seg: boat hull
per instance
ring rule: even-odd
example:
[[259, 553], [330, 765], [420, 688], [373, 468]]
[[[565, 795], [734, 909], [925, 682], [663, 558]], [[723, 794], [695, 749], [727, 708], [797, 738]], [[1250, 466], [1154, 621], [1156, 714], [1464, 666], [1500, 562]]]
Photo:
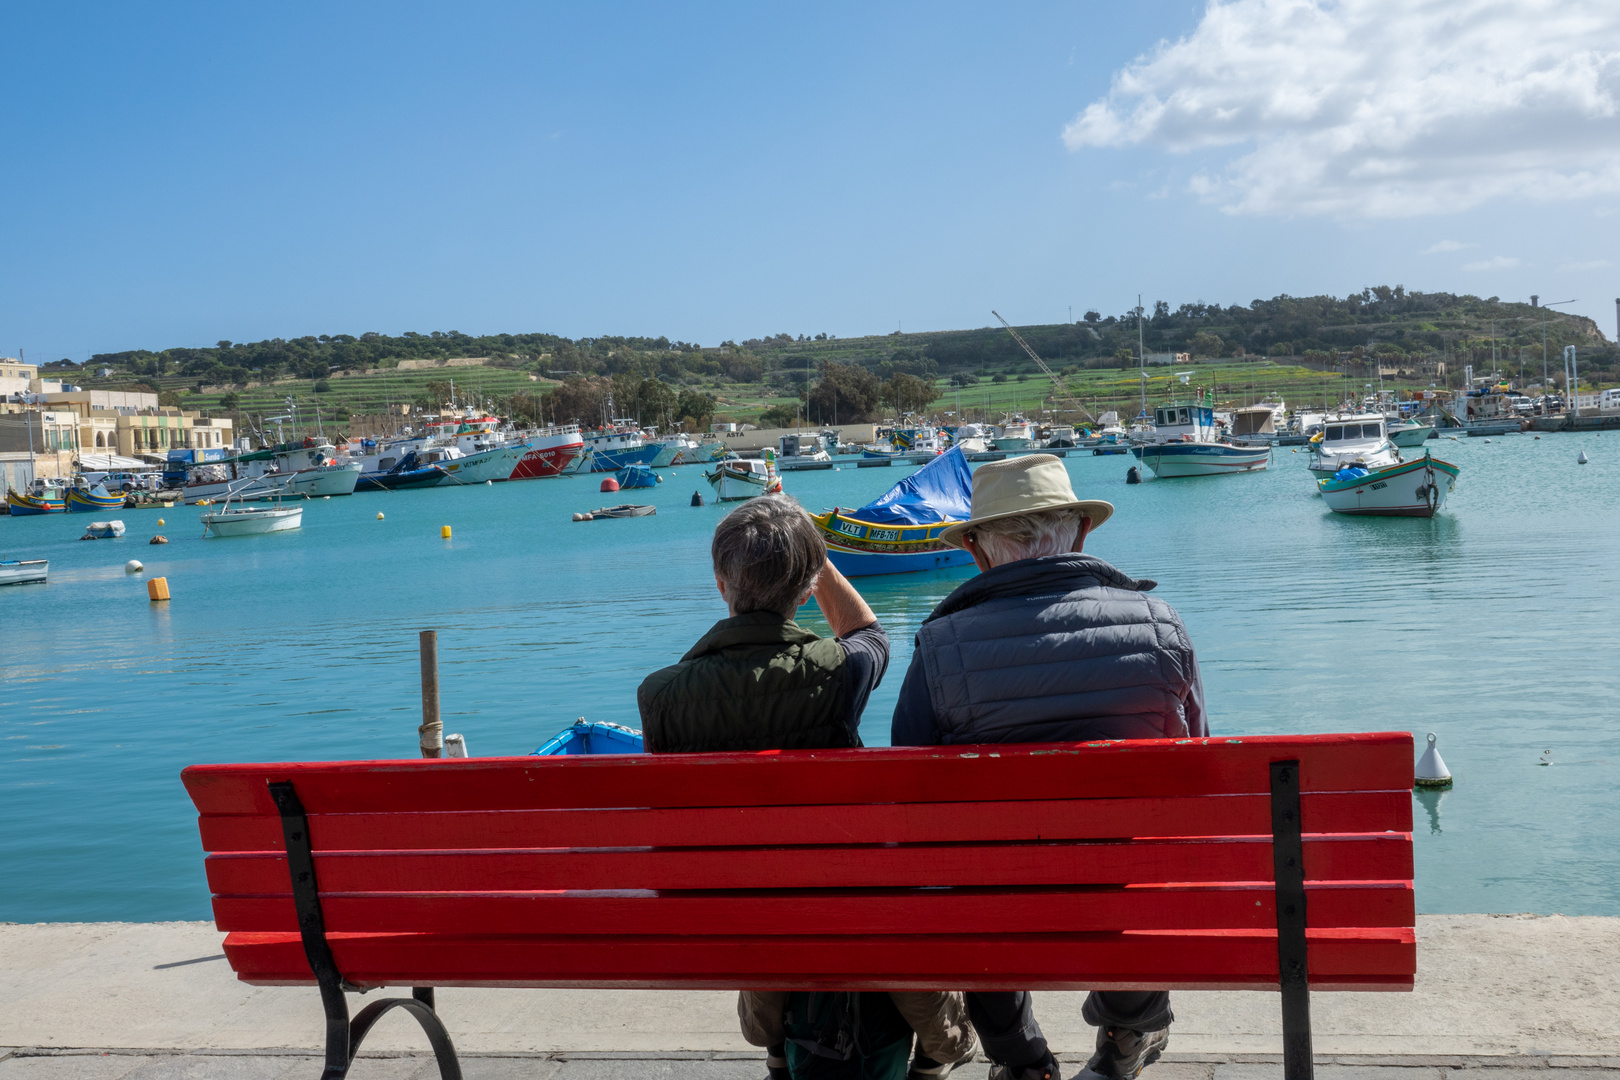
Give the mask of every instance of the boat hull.
[[954, 521], [944, 521], [920, 525], [878, 525], [845, 516], [835, 510], [819, 515], [811, 515], [827, 547], [830, 561], [847, 577], [872, 576], [940, 569], [971, 564], [974, 560], [965, 550], [944, 544], [938, 537]]
[[634, 464], [651, 464], [662, 448], [655, 444], [631, 448], [605, 449], [586, 447], [586, 451], [569, 470], [577, 472], [615, 472]]
[[290, 508], [260, 509], [245, 512], [235, 511], [203, 514], [202, 520], [207, 530], [216, 537], [233, 537], [264, 534], [301, 529], [302, 506]]
[[1242, 447], [1222, 443], [1200, 442], [1180, 442], [1131, 447], [1130, 452], [1158, 477], [1164, 479], [1259, 471], [1266, 469], [1270, 461], [1270, 447]]
[[728, 470], [722, 465], [715, 475], [710, 478], [711, 484], [715, 487], [718, 500], [722, 502], [745, 500], [767, 494], [781, 493], [781, 479], [750, 472]]
[[1408, 448], [1414, 448], [1419, 447], [1434, 434], [1434, 429], [1427, 425], [1418, 425], [1417, 427], [1404, 429], [1390, 429], [1388, 437], [1397, 447]]
[[480, 484], [486, 481], [503, 481], [509, 478], [520, 461], [527, 455], [529, 448], [524, 442], [511, 445], [496, 447], [438, 464], [443, 474], [437, 482], [438, 486], [457, 486], [469, 484]]
[[569, 468], [584, 451], [583, 439], [575, 433], [572, 438], [561, 441], [532, 440], [527, 452], [517, 463], [509, 477], [511, 480], [555, 477]]
[[66, 501], [69, 512], [88, 512], [121, 509], [125, 503], [125, 498], [122, 494], [102, 496], [90, 492], [73, 489], [68, 492]]
[[288, 488], [288, 493], [312, 498], [352, 494], [357, 488], [362, 466], [359, 460], [336, 465], [315, 467], [298, 471], [292, 475], [292, 481]]
[[1373, 471], [1362, 477], [1340, 481], [1324, 480], [1318, 482], [1319, 491], [1331, 511], [1354, 516], [1432, 517], [1444, 508], [1448, 495], [1454, 487], [1460, 471], [1458, 467], [1431, 457], [1424, 458]]
[[404, 488], [435, 485], [442, 478], [443, 470], [436, 465], [419, 469], [391, 472], [363, 473], [359, 476], [357, 486], [358, 490], [393, 490]]
[[68, 512], [65, 499], [60, 501], [40, 498], [8, 491], [7, 502], [12, 516], [27, 516], [31, 515]]
[[48, 560], [12, 560], [10, 561], [0, 561], [0, 585], [13, 585], [33, 583], [43, 583], [47, 582]]
[[933, 550], [889, 554], [851, 549], [832, 544], [827, 544], [828, 559], [844, 576], [853, 578], [944, 569], [974, 564], [972, 556], [964, 550], [943, 545]]

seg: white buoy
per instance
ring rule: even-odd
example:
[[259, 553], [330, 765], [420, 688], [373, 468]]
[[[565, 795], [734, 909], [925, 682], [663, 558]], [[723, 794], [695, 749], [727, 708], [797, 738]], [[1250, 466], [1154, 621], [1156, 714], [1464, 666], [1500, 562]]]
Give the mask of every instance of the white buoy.
[[1543, 751], [1541, 758], [1537, 763], [1541, 766], [1549, 766], [1553, 763], [1552, 758], [1552, 752], [1550, 748]]
[[486, 483], [486, 486], [492, 486], [493, 481], [487, 479], [485, 483]]
[[572, 522], [578, 522], [583, 520], [584, 516], [582, 513], [576, 512], [572, 515]]
[[1588, 463], [1588, 459], [1583, 450], [1579, 454], [1577, 461], [1578, 464], [1584, 464]]
[[1437, 736], [1432, 732], [1427, 735], [1428, 747], [1416, 765], [1414, 779], [1418, 787], [1443, 788], [1452, 786], [1453, 778], [1436, 748]]
[[382, 512], [378, 512], [376, 516], [376, 520], [384, 520], [384, 515]]
[[137, 560], [131, 560], [126, 563], [125, 568], [126, 573], [137, 573], [143, 571], [143, 564]]

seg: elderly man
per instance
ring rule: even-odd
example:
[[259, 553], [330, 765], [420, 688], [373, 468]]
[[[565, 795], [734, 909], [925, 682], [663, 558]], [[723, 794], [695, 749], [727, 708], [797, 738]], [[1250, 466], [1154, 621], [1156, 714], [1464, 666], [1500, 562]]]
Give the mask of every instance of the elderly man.
[[[971, 519], [946, 529], [941, 539], [971, 553], [981, 573], [948, 596], [923, 623], [893, 718], [891, 740], [896, 745], [1082, 741], [1103, 738], [1173, 738], [1207, 735], [1201, 677], [1186, 629], [1171, 606], [1147, 594], [1157, 583], [1130, 578], [1102, 560], [1082, 553], [1085, 538], [1113, 514], [1111, 503], [1076, 499], [1063, 463], [1052, 455], [1031, 455], [984, 465], [974, 474]], [[1163, 1051], [1172, 1019], [1168, 992], [1092, 992], [1082, 1014], [1100, 1030], [1087, 1072], [1111, 1080], [1132, 1080]], [[1038, 1027], [1027, 992], [967, 994], [968, 1011], [993, 1066], [991, 1080], [1058, 1080], [1059, 1070]]]
[[[819, 532], [799, 504], [784, 495], [754, 498], [726, 516], [716, 528], [711, 548], [716, 585], [729, 610], [676, 664], [649, 675], [637, 691], [646, 749], [654, 753], [860, 747], [860, 715], [887, 668], [890, 642], [870, 608], [827, 557]], [[744, 991], [737, 1004], [745, 1038], [766, 1049], [771, 1078], [902, 1077], [931, 1080], [974, 1053], [960, 993], [828, 994]], [[796, 613], [813, 595], [836, 637], [824, 640], [793, 622]], [[906, 1069], [914, 1030], [918, 1055]]]

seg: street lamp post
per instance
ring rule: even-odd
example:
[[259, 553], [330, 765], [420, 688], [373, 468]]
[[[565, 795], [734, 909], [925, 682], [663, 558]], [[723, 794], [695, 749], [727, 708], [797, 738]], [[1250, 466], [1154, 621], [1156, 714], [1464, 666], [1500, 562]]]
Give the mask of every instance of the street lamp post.
[[1562, 306], [1578, 302], [1578, 300], [1555, 302], [1543, 305], [1542, 325], [1544, 370], [1543, 387], [1543, 416], [1547, 415], [1547, 408], [1545, 403], [1547, 395], [1547, 385], [1550, 374], [1548, 363], [1546, 332], [1546, 309], [1556, 306]]

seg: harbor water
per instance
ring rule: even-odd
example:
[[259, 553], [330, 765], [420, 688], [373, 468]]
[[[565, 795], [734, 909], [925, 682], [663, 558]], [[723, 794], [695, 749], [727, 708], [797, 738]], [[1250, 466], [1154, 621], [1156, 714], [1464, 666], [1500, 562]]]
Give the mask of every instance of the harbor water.
[[[723, 513], [697, 467], [659, 470], [664, 483], [632, 495], [659, 508], [655, 517], [573, 523], [569, 515], [611, 502], [590, 476], [362, 495], [307, 502], [301, 531], [233, 539], [204, 539], [196, 508], [120, 511], [127, 537], [79, 543], [87, 515], [0, 519], [0, 558], [50, 558], [50, 584], [0, 589], [0, 846], [0, 921], [207, 919], [210, 914], [194, 814], [177, 774], [197, 762], [413, 757], [419, 713], [417, 630], [438, 629], [445, 731], [463, 733], [473, 756], [526, 753], [578, 717], [636, 725], [635, 686], [648, 671], [673, 662], [724, 612], [709, 569], [708, 538]], [[1326, 511], [1298, 452], [1279, 447], [1266, 473], [1125, 484], [1130, 459], [1071, 451], [1066, 463], [1080, 495], [1114, 501], [1118, 511], [1086, 547], [1130, 574], [1152, 578], [1185, 619], [1201, 662], [1214, 732], [1233, 735], [1383, 730], [1434, 731], [1457, 786], [1414, 796], [1419, 911], [1620, 915], [1620, 679], [1614, 644], [1620, 568], [1620, 434], [1432, 441], [1426, 446], [1463, 469], [1445, 513], [1432, 520], [1343, 518]], [[863, 739], [881, 746], [918, 624], [972, 569], [856, 581], [895, 643], [889, 674], [865, 713]], [[855, 469], [787, 473], [786, 488], [809, 508], [860, 506], [907, 473], [901, 468]], [[145, 579], [167, 576], [173, 600], [149, 603]], [[800, 619], [826, 633], [812, 604]], [[144, 574], [124, 573], [130, 558], [146, 562]]]

